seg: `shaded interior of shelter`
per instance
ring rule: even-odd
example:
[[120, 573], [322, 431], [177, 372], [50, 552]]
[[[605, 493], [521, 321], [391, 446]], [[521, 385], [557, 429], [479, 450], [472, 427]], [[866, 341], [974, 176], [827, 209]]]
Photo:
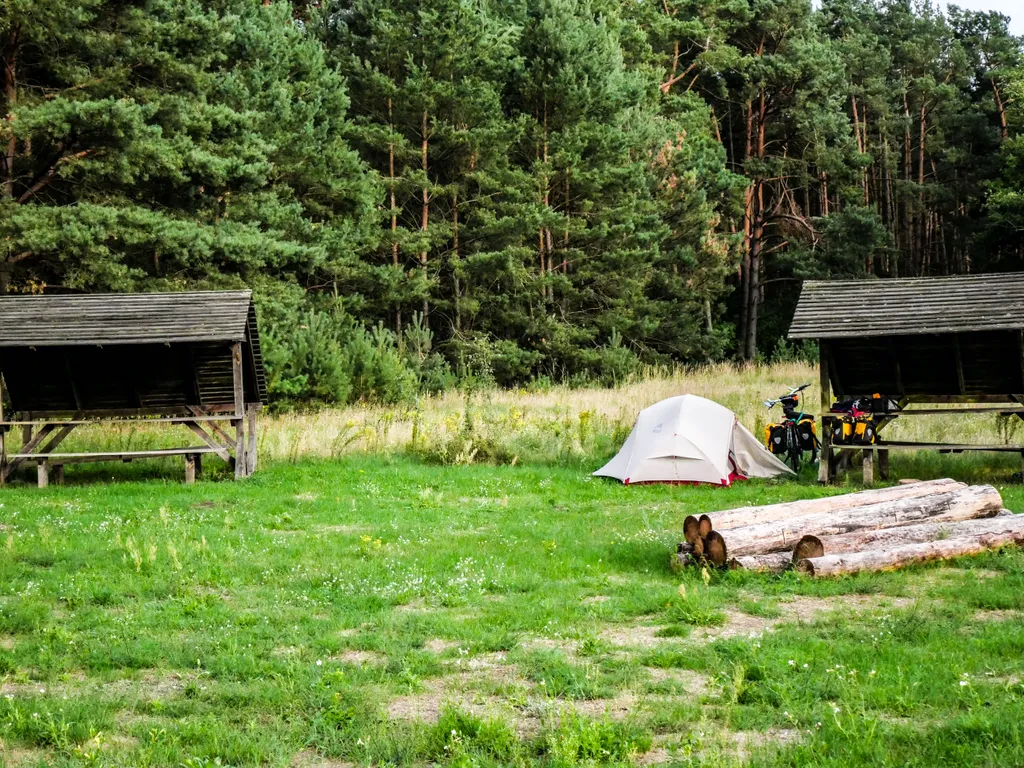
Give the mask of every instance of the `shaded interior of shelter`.
[[943, 334], [918, 334], [899, 336], [871, 336], [829, 339], [825, 341], [828, 350], [829, 376], [834, 392], [840, 395], [864, 395], [876, 393], [891, 396], [991, 396], [1024, 393], [1024, 346], [1020, 330]]
[[[140, 344], [105, 346], [57, 346], [0, 348], [0, 365], [12, 409], [17, 412], [148, 411], [166, 413], [195, 405], [211, 411], [234, 411], [232, 348], [230, 341], [174, 344]], [[246, 403], [266, 402], [265, 388], [259, 363], [259, 348], [247, 342], [242, 343], [243, 376]]]

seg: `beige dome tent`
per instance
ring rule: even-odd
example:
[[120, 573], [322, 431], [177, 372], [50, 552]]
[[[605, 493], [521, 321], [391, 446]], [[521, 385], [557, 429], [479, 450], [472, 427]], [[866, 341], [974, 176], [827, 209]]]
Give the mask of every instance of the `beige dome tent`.
[[772, 477], [792, 472], [788, 466], [774, 456], [740, 423], [732, 411], [712, 401], [693, 395], [683, 395], [666, 399], [641, 411], [629, 436], [617, 455], [593, 475], [616, 478], [627, 484], [655, 482], [704, 483], [728, 485], [734, 480], [755, 477]]

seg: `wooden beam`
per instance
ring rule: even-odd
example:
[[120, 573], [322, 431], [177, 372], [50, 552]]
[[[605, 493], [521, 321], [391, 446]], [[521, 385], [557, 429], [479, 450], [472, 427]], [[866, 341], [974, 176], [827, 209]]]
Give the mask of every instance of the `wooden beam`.
[[11, 475], [24, 460], [23, 454], [32, 453], [38, 444], [44, 440], [56, 427], [53, 425], [45, 425], [32, 437], [21, 448], [19, 454], [11, 455], [5, 467], [0, 472], [5, 479], [11, 476]]
[[244, 434], [244, 387], [242, 361], [241, 343], [236, 342], [231, 345], [232, 358], [234, 401], [234, 417], [232, 421], [235, 432], [235, 478], [239, 479], [246, 476], [246, 470]]
[[202, 440], [221, 458], [230, 465], [232, 460], [229, 449], [218, 442], [201, 427], [200, 424], [193, 422], [186, 422], [186, 426], [196, 435]]
[[954, 356], [954, 361], [956, 369], [959, 393], [966, 396], [965, 378], [958, 336], [954, 334], [951, 336]]
[[874, 452], [870, 451], [864, 451], [862, 463], [863, 479], [863, 484], [866, 486], [871, 486], [874, 482]]
[[8, 427], [2, 424], [4, 417], [4, 382], [2, 374], [0, 374], [0, 485], [5, 484], [6, 448], [6, 434]]
[[124, 417], [120, 416], [108, 417], [78, 418], [56, 418], [25, 420], [0, 421], [0, 425], [28, 427], [31, 434], [31, 426], [48, 424], [63, 425], [69, 424], [80, 425], [86, 425], [106, 423], [127, 423], [132, 422], [182, 424], [195, 421], [204, 422], [213, 422], [231, 420], [231, 414], [212, 416], [198, 412], [192, 415], [169, 417]]
[[[208, 418], [198, 418], [194, 420], [208, 422], [210, 427], [224, 442], [225, 446], [232, 447], [234, 440], [217, 422], [225, 419], [215, 417]], [[202, 412], [202, 408], [194, 406], [187, 407], [199, 416]]]
[[50, 453], [72, 432], [76, 425], [70, 424], [62, 427], [58, 433], [42, 447], [38, 451], [38, 453]]
[[1024, 329], [1022, 329], [1017, 333], [1018, 341], [1019, 366], [1021, 375], [1021, 387], [1020, 391], [1024, 393]]
[[833, 349], [829, 343], [825, 347], [831, 381], [834, 386], [834, 395], [836, 399], [840, 399], [846, 394], [839, 376], [838, 369]]
[[84, 463], [114, 461], [130, 462], [134, 459], [152, 459], [193, 454], [208, 454], [216, 452], [211, 448], [205, 445], [179, 448], [136, 451], [117, 451], [90, 453], [82, 452], [43, 454], [36, 453], [28, 454], [16, 454], [11, 457], [31, 462], [48, 462], [52, 464]]
[[79, 392], [74, 380], [72, 369], [69, 357], [66, 352], [63, 356], [65, 370], [72, 393], [73, 399], [75, 403], [76, 409], [81, 410], [83, 407]]
[[819, 340], [819, 378], [821, 415], [819, 425], [821, 435], [820, 440], [820, 448], [818, 482], [826, 485], [832, 481], [831, 417], [827, 416], [831, 407], [831, 398], [830, 381], [828, 367], [828, 343], [824, 340]]
[[246, 459], [246, 470], [248, 475], [252, 475], [255, 472], [257, 464], [257, 406], [254, 404], [248, 404], [246, 409], [247, 413], [247, 436]]

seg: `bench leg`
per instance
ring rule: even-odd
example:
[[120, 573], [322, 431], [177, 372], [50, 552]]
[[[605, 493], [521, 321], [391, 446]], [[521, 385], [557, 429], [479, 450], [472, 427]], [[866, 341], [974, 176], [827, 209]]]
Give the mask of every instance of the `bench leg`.
[[65, 481], [64, 466], [63, 464], [56, 464], [53, 468], [53, 475], [54, 483], [59, 486], [63, 486]]
[[874, 451], [866, 450], [863, 453], [862, 468], [863, 466], [863, 485], [868, 486], [873, 485], [874, 479]]
[[37, 465], [37, 483], [39, 488], [46, 488], [49, 483], [49, 469], [46, 461], [40, 461]]
[[203, 463], [202, 454], [194, 454], [195, 474], [197, 478], [202, 477], [202, 469]]
[[196, 454], [187, 454], [184, 456], [185, 466], [185, 484], [190, 485], [195, 483], [196, 475]]
[[879, 476], [882, 481], [888, 481], [890, 477], [889, 464], [889, 460], [890, 458], [888, 450], [878, 450], [878, 470]]

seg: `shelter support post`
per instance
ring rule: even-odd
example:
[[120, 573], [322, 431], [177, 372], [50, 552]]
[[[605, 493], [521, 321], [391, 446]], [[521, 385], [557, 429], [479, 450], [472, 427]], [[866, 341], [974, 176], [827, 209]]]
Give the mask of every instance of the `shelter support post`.
[[37, 464], [37, 483], [39, 488], [46, 488], [49, 483], [49, 471], [48, 462], [41, 460]]
[[[0, 485], [3, 485], [5, 481], [6, 449], [6, 433], [7, 427], [0, 425]], [[4, 421], [3, 388], [3, 380], [0, 376], [0, 422]]]
[[872, 485], [874, 481], [874, 451], [864, 451], [862, 460], [863, 476], [863, 483], [866, 487]]
[[819, 473], [818, 480], [820, 484], [829, 484], [832, 480], [831, 420], [827, 415], [831, 406], [830, 383], [828, 369], [828, 352], [825, 340], [819, 340], [820, 396], [821, 400], [820, 437]]
[[250, 403], [246, 406], [247, 430], [246, 463], [246, 474], [251, 475], [255, 472], [257, 464], [257, 419], [258, 405]]
[[232, 355], [234, 402], [234, 414], [232, 420], [232, 425], [235, 431], [235, 443], [234, 466], [236, 480], [246, 476], [245, 442], [245, 414], [241, 343], [236, 341], [232, 346]]
[[195, 483], [196, 475], [196, 454], [187, 454], [184, 456], [185, 474], [185, 484], [191, 485]]
[[59, 486], [63, 486], [65, 481], [64, 466], [63, 464], [55, 464], [53, 468], [53, 479], [55, 484]]
[[889, 460], [890, 454], [888, 450], [877, 450], [878, 462], [878, 472], [879, 476], [882, 481], [888, 481], [890, 477], [889, 466]]

